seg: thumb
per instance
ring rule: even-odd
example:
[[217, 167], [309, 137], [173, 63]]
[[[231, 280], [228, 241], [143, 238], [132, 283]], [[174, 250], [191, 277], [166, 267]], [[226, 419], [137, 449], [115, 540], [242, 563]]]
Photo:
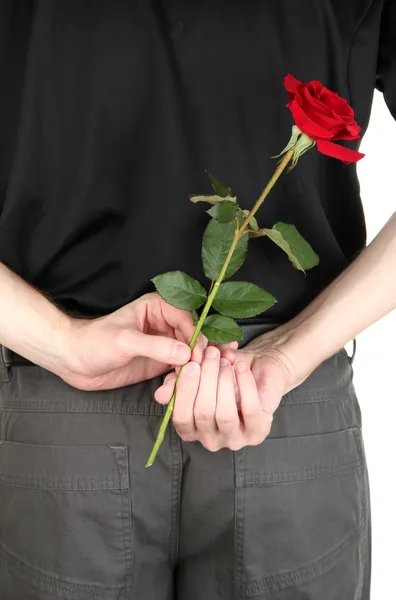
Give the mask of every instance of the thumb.
[[150, 358], [159, 362], [171, 365], [182, 365], [188, 362], [191, 356], [191, 351], [188, 345], [177, 340], [163, 336], [157, 336], [149, 335], [136, 331], [134, 334], [134, 346], [136, 343], [136, 354], [145, 357]]

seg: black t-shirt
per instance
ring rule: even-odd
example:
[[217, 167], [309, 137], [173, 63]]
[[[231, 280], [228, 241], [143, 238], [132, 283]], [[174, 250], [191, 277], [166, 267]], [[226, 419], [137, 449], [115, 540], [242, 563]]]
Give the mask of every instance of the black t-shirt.
[[[376, 0], [188, 0], [2, 0], [0, 13], [0, 260], [67, 309], [94, 316], [107, 313], [153, 289], [149, 279], [165, 270], [183, 270], [204, 282], [201, 260], [201, 237], [208, 219], [203, 206], [190, 204], [189, 194], [211, 192], [204, 169], [232, 187], [244, 208], [250, 208], [273, 172], [276, 162], [269, 157], [280, 152], [290, 138], [292, 121], [282, 80], [288, 72], [304, 82], [315, 78], [350, 101], [363, 134], [367, 127], [375, 85], [384, 92], [389, 108], [396, 117], [396, 1]], [[294, 224], [320, 256], [320, 265], [305, 275], [293, 269], [286, 256], [266, 238], [251, 241], [246, 263], [233, 278], [257, 283], [272, 293], [279, 301], [265, 316], [275, 319], [288, 319], [305, 305], [347, 266], [365, 245], [365, 226], [355, 165], [345, 165], [313, 150], [307, 153], [290, 174], [283, 176], [257, 216], [261, 226], [270, 228], [277, 220]]]

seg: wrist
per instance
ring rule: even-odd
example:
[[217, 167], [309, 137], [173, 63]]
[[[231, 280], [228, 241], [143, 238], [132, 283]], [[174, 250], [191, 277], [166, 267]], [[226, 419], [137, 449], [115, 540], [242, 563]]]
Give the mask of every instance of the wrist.
[[44, 368], [58, 375], [62, 376], [70, 371], [71, 342], [75, 328], [75, 320], [63, 313], [53, 305], [47, 312], [40, 314], [37, 319], [32, 315], [26, 325], [22, 321], [17, 333], [14, 328], [13, 335], [6, 336], [4, 344], [14, 351], [23, 356], [35, 364]]
[[0, 262], [0, 343], [34, 363], [58, 374], [66, 371], [70, 355], [69, 349], [72, 332], [78, 322], [67, 315], [47, 297], [38, 290], [27, 283], [16, 274]]
[[317, 337], [317, 332], [310, 322], [305, 321], [299, 315], [292, 320], [257, 338], [249, 345], [249, 349], [258, 355], [263, 354], [270, 356], [283, 364], [289, 374], [287, 392], [299, 385], [327, 358], [325, 344], [318, 344]]
[[332, 322], [327, 323], [324, 315], [313, 314], [304, 319], [297, 319], [285, 328], [281, 336], [280, 347], [281, 351], [286, 355], [293, 366], [295, 384], [299, 385], [322, 363], [338, 351], [343, 348], [344, 344], [338, 336], [333, 325], [331, 329]]
[[64, 375], [73, 370], [73, 357], [74, 359], [73, 345], [75, 340], [76, 332], [81, 324], [78, 319], [73, 318], [59, 311], [50, 325], [51, 329], [51, 342], [48, 348], [40, 347], [40, 351], [43, 352], [44, 367], [59, 375]]

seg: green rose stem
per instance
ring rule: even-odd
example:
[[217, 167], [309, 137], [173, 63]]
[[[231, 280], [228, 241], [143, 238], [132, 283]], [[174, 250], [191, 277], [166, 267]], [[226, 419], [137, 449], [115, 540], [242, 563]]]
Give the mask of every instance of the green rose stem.
[[[237, 245], [242, 236], [244, 235], [250, 222], [290, 161], [294, 153], [294, 144], [285, 154], [276, 169], [272, 177], [244, 221], [241, 227], [236, 229], [233, 240], [220, 273], [216, 281], [212, 285], [211, 290], [198, 322], [191, 340], [189, 344], [190, 349], [193, 350], [206, 318], [225, 275], [230, 261]], [[152, 466], [163, 441], [165, 433], [171, 417], [175, 403], [177, 388], [177, 384], [183, 368], [181, 367], [177, 376], [173, 394], [168, 404], [166, 412], [162, 420], [158, 434], [148, 460], [146, 464], [146, 468]]]

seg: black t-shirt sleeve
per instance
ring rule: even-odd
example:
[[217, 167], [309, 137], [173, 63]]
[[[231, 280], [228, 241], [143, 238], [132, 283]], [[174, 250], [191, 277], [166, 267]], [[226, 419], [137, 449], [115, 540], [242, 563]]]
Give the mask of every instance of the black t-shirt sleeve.
[[385, 0], [384, 5], [381, 23], [377, 71], [376, 86], [379, 91], [383, 92], [386, 103], [392, 115], [396, 120], [396, 0]]

